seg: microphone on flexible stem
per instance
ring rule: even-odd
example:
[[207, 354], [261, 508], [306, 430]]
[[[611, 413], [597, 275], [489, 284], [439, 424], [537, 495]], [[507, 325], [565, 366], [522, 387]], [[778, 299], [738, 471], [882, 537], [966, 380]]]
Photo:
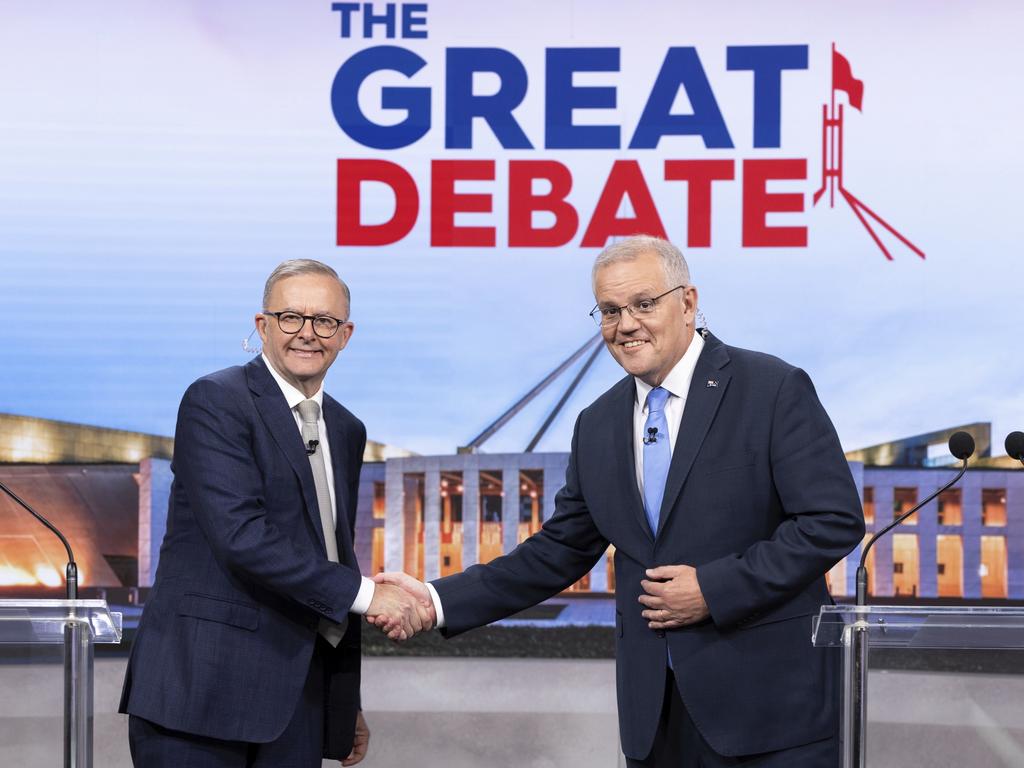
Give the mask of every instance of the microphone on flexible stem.
[[643, 438], [643, 444], [648, 445], [653, 444], [657, 442], [658, 431], [658, 427], [649, 427], [647, 430], [647, 436]]
[[1024, 465], [1024, 432], [1019, 431], [1015, 431], [1008, 434], [1005, 440], [1005, 449], [1008, 455], [1012, 458], [1022, 462]]
[[315, 454], [319, 444], [319, 440], [309, 440], [307, 444], [306, 455], [309, 456]]
[[[943, 492], [951, 487], [960, 480], [967, 470], [969, 457], [975, 452], [975, 441], [971, 435], [962, 431], [958, 431], [951, 436], [948, 443], [950, 452], [955, 458], [962, 460], [963, 464], [957, 475], [948, 483], [940, 488], [910, 510], [873, 535], [863, 549], [856, 575], [856, 606], [866, 606], [868, 574], [865, 564], [868, 553], [873, 544], [882, 536], [915, 513]], [[1022, 442], [1024, 442], [1024, 434], [1021, 434]]]
[[4, 484], [0, 481], [0, 489], [54, 533], [60, 539], [66, 550], [68, 558], [66, 569], [66, 591], [67, 599], [72, 600], [77, 599], [77, 589], [78, 583], [77, 566], [69, 543], [60, 531], [44, 517], [38, 513]]

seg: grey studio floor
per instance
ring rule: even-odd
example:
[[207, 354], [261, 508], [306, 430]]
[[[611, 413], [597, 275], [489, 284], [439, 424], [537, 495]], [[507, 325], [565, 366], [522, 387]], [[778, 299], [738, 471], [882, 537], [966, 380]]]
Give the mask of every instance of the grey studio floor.
[[[373, 736], [366, 768], [386, 768], [411, 764], [428, 768], [616, 768], [623, 765], [617, 742], [613, 662], [602, 660], [402, 658], [369, 658], [364, 660], [363, 701]], [[1004, 768], [1024, 765], [1024, 677], [912, 672], [872, 672], [870, 692], [869, 765], [873, 768], [928, 766], [935, 768]], [[20, 768], [53, 767], [60, 764], [60, 721], [49, 714], [60, 710], [59, 666], [48, 670], [19, 665], [0, 665], [0, 765]], [[125, 660], [104, 658], [96, 663], [95, 767], [126, 768], [130, 765], [126, 739], [126, 720], [115, 712]]]

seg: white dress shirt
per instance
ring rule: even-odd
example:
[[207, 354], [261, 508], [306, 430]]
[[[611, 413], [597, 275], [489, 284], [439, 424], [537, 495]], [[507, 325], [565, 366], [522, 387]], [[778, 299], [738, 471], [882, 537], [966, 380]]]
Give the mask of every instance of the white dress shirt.
[[[660, 386], [670, 393], [665, 405], [665, 416], [669, 433], [670, 454], [674, 451], [685, 403], [697, 361], [704, 347], [704, 339], [699, 333], [695, 333], [683, 356], [670, 371]], [[646, 421], [648, 416], [647, 396], [654, 387], [635, 377], [636, 397], [634, 408], [634, 453], [636, 478], [641, 497], [644, 498], [643, 465], [643, 453]]]
[[[333, 468], [326, 424], [324, 419], [322, 386], [309, 398], [280, 375], [264, 353], [262, 358], [272, 376], [279, 386], [293, 415], [297, 427], [301, 436], [302, 418], [297, 409], [298, 404], [307, 399], [314, 400], [320, 408], [317, 426], [319, 437], [317, 449], [321, 450], [326, 468]], [[350, 613], [365, 614], [370, 607], [376, 583], [371, 579], [362, 576], [360, 588], [350, 609]], [[332, 516], [337, 526], [337, 508], [333, 472], [329, 469], [326, 473], [332, 509]]]
[[[665, 415], [669, 432], [670, 452], [674, 450], [688, 391], [693, 377], [697, 361], [704, 347], [704, 339], [699, 333], [695, 333], [683, 356], [671, 370], [660, 386], [670, 393], [665, 406]], [[636, 476], [641, 498], [643, 497], [643, 444], [644, 432], [647, 416], [647, 394], [654, 388], [635, 377], [636, 397], [634, 408], [634, 448]], [[437, 617], [436, 627], [445, 627], [442, 604], [435, 588], [428, 581], [426, 585], [431, 597]]]

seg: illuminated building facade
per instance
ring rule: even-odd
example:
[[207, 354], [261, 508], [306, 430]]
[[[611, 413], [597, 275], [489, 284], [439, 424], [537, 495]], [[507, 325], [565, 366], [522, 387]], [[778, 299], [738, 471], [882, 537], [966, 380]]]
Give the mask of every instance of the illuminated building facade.
[[[447, 575], [512, 550], [553, 514], [555, 495], [564, 482], [568, 453], [463, 453], [441, 456], [416, 456], [369, 441], [361, 480], [355, 542], [357, 555], [365, 573], [400, 569], [425, 580]], [[82, 587], [141, 589], [152, 585], [165, 528], [171, 481], [170, 438], [0, 414], [0, 478], [67, 533], [80, 564]], [[975, 436], [979, 454], [965, 478], [872, 548], [868, 560], [872, 595], [948, 599], [1024, 599], [1024, 470], [1008, 457], [991, 457], [989, 424], [962, 426]], [[847, 454], [861, 496], [869, 535], [946, 483], [955, 474], [944, 446], [953, 429], [896, 441]], [[0, 588], [20, 592], [59, 587], [66, 555], [56, 538], [5, 496], [0, 496]], [[615, 590], [612, 551], [569, 591], [604, 595]], [[836, 596], [852, 595], [860, 547], [828, 574]]]
[[[962, 482], [927, 505], [895, 531], [879, 540], [869, 553], [870, 593], [884, 597], [1024, 599], [1024, 473], [1018, 461], [990, 456], [990, 425], [982, 423], [929, 433], [848, 453], [851, 470], [863, 500], [868, 537], [935, 491], [955, 475], [945, 443], [953, 432], [962, 428], [976, 437], [977, 457]], [[564, 482], [568, 453], [474, 454], [389, 459], [383, 467], [367, 465], [363, 484], [369, 486], [361, 501], [357, 554], [371, 572], [401, 570], [429, 580], [493, 558], [512, 549], [554, 513], [554, 495]], [[829, 573], [830, 588], [836, 597], [855, 594], [855, 574], [861, 551], [860, 546]], [[611, 552], [572, 591], [607, 593], [615, 589]], [[864, 460], [889, 463], [864, 464]]]
[[[84, 590], [98, 589], [116, 603], [136, 602], [138, 589], [152, 586], [165, 529], [172, 474], [169, 467], [174, 441], [167, 437], [10, 414], [0, 414], [0, 480], [58, 527], [67, 536], [79, 567], [79, 584]], [[61, 588], [67, 556], [58, 539], [7, 496], [0, 492], [0, 592], [22, 596]], [[377, 467], [386, 457], [410, 455], [405, 451], [368, 440], [363, 459]]]
[[[357, 535], [357, 556], [375, 573], [384, 570], [401, 570], [427, 580], [455, 573], [475, 563], [487, 562], [510, 550], [537, 530], [553, 514], [555, 494], [563, 486], [568, 453], [466, 454], [388, 459], [381, 478], [380, 467], [366, 467], [363, 483], [373, 485], [371, 544], [369, 554], [365, 548], [366, 535]], [[606, 593], [615, 589], [611, 552], [588, 574], [569, 590]], [[361, 503], [360, 518], [365, 517], [366, 507]]]

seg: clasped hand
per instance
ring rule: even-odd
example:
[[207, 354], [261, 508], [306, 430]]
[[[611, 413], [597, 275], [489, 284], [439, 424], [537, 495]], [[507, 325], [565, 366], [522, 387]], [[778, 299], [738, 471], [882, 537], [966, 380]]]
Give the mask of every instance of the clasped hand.
[[673, 629], [701, 621], [710, 615], [696, 576], [696, 569], [687, 565], [672, 565], [646, 570], [647, 579], [641, 581], [641, 585], [645, 593], [638, 598], [640, 603], [646, 606], [641, 615], [649, 621], [649, 628], [656, 630]]
[[382, 573], [374, 577], [376, 585], [372, 601], [366, 615], [367, 621], [380, 629], [392, 640], [401, 641], [407, 640], [420, 632], [430, 630], [436, 623], [437, 619], [430, 593], [425, 584], [404, 573]]

